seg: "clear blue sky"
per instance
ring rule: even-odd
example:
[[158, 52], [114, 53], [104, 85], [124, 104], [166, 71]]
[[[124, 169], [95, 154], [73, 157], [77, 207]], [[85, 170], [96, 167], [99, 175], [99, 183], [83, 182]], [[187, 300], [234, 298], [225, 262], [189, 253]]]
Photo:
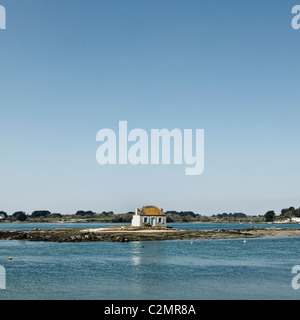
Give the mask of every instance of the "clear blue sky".
[[[74, 213], [79, 210], [126, 212], [146, 204], [153, 204], [168, 210], [190, 210], [205, 215], [227, 212], [243, 212], [247, 214], [262, 214], [271, 209], [278, 213], [284, 207], [299, 206], [300, 151], [299, 147], [300, 127], [299, 73], [300, 32], [291, 28], [291, 8], [300, 1], [258, 0], [249, 1], [233, 0], [91, 0], [87, 1], [67, 0], [0, 0], [7, 10], [7, 30], [0, 30], [0, 209], [11, 214], [18, 210], [31, 211], [45, 209], [53, 212]], [[127, 120], [129, 128], [205, 129], [205, 170], [201, 176], [184, 176], [184, 166], [165, 165], [153, 166], [100, 166], [96, 161], [96, 132], [103, 128], [117, 129], [119, 120]]]

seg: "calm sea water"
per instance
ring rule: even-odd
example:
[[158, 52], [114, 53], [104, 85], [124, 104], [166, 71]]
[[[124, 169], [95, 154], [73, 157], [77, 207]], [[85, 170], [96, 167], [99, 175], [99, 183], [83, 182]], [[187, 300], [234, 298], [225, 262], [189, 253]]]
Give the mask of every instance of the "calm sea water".
[[[201, 299], [300, 299], [300, 290], [294, 290], [291, 285], [292, 278], [296, 275], [291, 273], [292, 266], [300, 264], [300, 237], [281, 237], [279, 238], [247, 239], [246, 245], [242, 239], [196, 241], [192, 246], [189, 241], [170, 241], [117, 243], [103, 242], [75, 243], [63, 243], [8, 241], [0, 241], [0, 264], [6, 268], [6, 290], [0, 290], [0, 299], [72, 299], [117, 299], [166, 299], [170, 300]], [[53, 229], [59, 227], [105, 227], [109, 225], [89, 224], [68, 224], [64, 225], [50, 224], [0, 224], [0, 229]], [[242, 228], [254, 226], [245, 224], [176, 224], [175, 227], [190, 229]], [[284, 227], [300, 228], [300, 225], [284, 225]], [[9, 257], [14, 258], [10, 262]]]

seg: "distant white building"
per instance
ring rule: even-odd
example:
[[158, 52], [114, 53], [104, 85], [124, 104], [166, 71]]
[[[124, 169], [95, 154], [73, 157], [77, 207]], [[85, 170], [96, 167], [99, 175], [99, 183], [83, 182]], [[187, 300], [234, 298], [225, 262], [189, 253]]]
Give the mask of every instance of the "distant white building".
[[5, 214], [1, 213], [0, 214], [0, 219], [5, 219], [6, 218]]
[[132, 222], [132, 226], [136, 226], [138, 227], [143, 226], [148, 224], [152, 226], [157, 226], [166, 227], [166, 215], [163, 211], [163, 209], [160, 209], [154, 206], [143, 206], [141, 209], [137, 208], [133, 217]]

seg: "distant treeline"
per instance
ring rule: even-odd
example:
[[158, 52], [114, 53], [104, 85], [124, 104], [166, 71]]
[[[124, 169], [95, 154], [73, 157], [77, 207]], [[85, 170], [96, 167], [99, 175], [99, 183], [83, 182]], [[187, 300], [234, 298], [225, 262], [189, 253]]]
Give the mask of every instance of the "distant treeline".
[[181, 212], [175, 211], [168, 211], [166, 212], [165, 212], [167, 216], [178, 215], [181, 217], [183, 217], [190, 216], [195, 218], [195, 217], [200, 214], [195, 214], [194, 212], [190, 211], [179, 211]]
[[[15, 212], [10, 216], [4, 211], [0, 211], [0, 219], [14, 221], [48, 221], [61, 220], [61, 221], [74, 219], [76, 220], [83, 219], [87, 221], [120, 222], [131, 222], [134, 212], [131, 212], [116, 214], [112, 211], [104, 211], [100, 213], [97, 213], [91, 210], [79, 210], [73, 214], [52, 213], [48, 210], [35, 210], [30, 215], [22, 211]], [[281, 210], [280, 214], [277, 217], [275, 211], [271, 210], [263, 215], [253, 216], [248, 216], [244, 213], [239, 212], [235, 213], [223, 213], [210, 216], [197, 214], [192, 211], [177, 211], [173, 210], [165, 212], [167, 216], [167, 222], [223, 222], [238, 221], [241, 219], [255, 221], [270, 221], [279, 220], [296, 217], [300, 217], [300, 208], [290, 207]]]
[[200, 214], [196, 214], [192, 211], [167, 211], [166, 213], [168, 217], [174, 220], [180, 218], [184, 220], [188, 219], [192, 220], [191, 219], [201, 220], [199, 221], [205, 220], [206, 217], [211, 218], [223, 219], [224, 218], [247, 218], [247, 215], [243, 213], [225, 213], [209, 216], [211, 217], [205, 216], [201, 216]]
[[[290, 220], [294, 217], [300, 217], [300, 208], [296, 208], [292, 206], [292, 207], [282, 209], [280, 214], [277, 218], [277, 220], [287, 219], [291, 219]], [[264, 216], [265, 220], [271, 222], [275, 220], [276, 218], [276, 214], [274, 210], [269, 210]]]
[[225, 213], [214, 215], [212, 215], [212, 217], [223, 218], [229, 217], [240, 218], [247, 218], [247, 215], [243, 213], [239, 213], [241, 212], [237, 213]]
[[[116, 214], [112, 211], [104, 211], [100, 213], [97, 213], [91, 210], [79, 210], [74, 214], [70, 214], [52, 213], [47, 210], [37, 210], [28, 215], [22, 211], [18, 211], [14, 213], [10, 216], [4, 211], [0, 211], [0, 217], [11, 220], [26, 221], [27, 219], [31, 221], [39, 221], [45, 219], [51, 220], [55, 219], [59, 220], [60, 219], [68, 220], [73, 219], [85, 219], [91, 221], [97, 220], [101, 220], [109, 222], [131, 222], [132, 216], [135, 212], [129, 212], [122, 214]], [[202, 216], [191, 211], [178, 211], [172, 210], [166, 212], [167, 218], [167, 222], [188, 222], [193, 221], [208, 222], [215, 219], [246, 218], [246, 214], [242, 213], [224, 213], [211, 216]]]
[[114, 222], [131, 222], [133, 212], [129, 212], [124, 214], [116, 214], [112, 211], [97, 213], [90, 210], [86, 211], [82, 210], [78, 210], [75, 214], [70, 214], [52, 213], [47, 210], [37, 210], [28, 215], [24, 211], [20, 211], [14, 212], [10, 217], [5, 211], [0, 211], [0, 218], [3, 219], [23, 221], [29, 220], [32, 221], [39, 221], [44, 219], [53, 220], [58, 220], [62, 219], [64, 220], [77, 219], [104, 220]]
[[297, 208], [291, 207], [290, 208], [286, 208], [281, 210], [281, 212], [280, 216], [287, 217], [287, 218], [294, 217], [300, 217], [300, 207], [296, 209]]

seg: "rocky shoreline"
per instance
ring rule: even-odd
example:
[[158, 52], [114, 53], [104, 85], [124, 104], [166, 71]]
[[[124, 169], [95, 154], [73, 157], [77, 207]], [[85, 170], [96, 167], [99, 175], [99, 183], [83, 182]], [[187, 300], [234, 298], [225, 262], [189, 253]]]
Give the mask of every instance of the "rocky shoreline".
[[162, 229], [147, 229], [127, 227], [111, 227], [113, 228], [89, 229], [74, 229], [58, 228], [54, 230], [44, 230], [36, 229], [28, 231], [0, 231], [0, 240], [42, 241], [53, 242], [84, 242], [101, 241], [118, 242], [141, 241], [183, 240], [219, 239], [248, 238], [270, 237], [279, 236], [300, 236], [300, 230], [296, 229], [276, 228], [277, 227], [263, 228], [254, 227], [246, 229], [217, 229], [209, 231], [200, 231], [182, 230], [170, 228]]

